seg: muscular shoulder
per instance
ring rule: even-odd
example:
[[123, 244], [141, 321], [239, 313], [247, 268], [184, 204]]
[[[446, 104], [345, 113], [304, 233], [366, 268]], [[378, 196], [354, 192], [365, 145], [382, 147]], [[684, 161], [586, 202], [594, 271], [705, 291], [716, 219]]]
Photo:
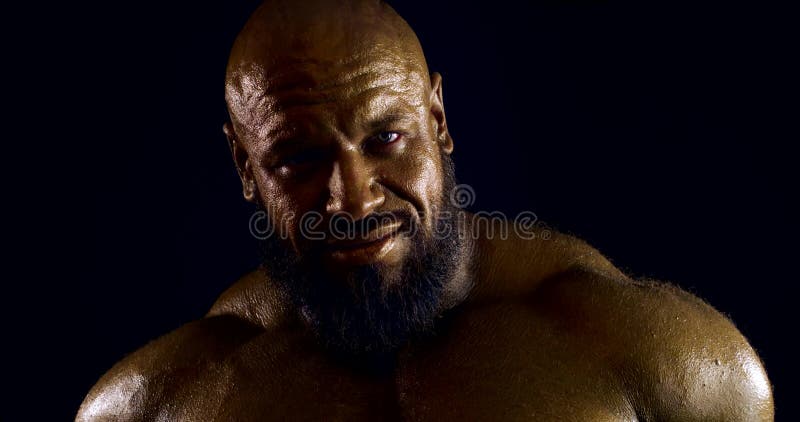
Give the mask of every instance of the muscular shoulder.
[[613, 277], [577, 265], [545, 281], [532, 297], [538, 308], [548, 314], [574, 337], [586, 342], [586, 346], [602, 357], [619, 376], [621, 382], [638, 414], [647, 420], [772, 420], [771, 388], [760, 360], [745, 338], [727, 318], [698, 298], [673, 286], [664, 283], [635, 281], [624, 277]]
[[156, 418], [164, 403], [172, 402], [180, 393], [180, 387], [197, 379], [202, 373], [211, 370], [238, 346], [259, 333], [261, 329], [232, 316], [220, 316], [207, 318], [190, 323], [150, 343], [126, 357], [109, 370], [90, 391], [80, 408], [76, 421], [110, 420], [135, 420]]
[[258, 310], [253, 305], [254, 301], [263, 299], [252, 274], [245, 277], [223, 294], [206, 317], [188, 324], [150, 343], [126, 357], [109, 370], [90, 391], [82, 404], [77, 417], [77, 421], [102, 420], [135, 420], [157, 418], [165, 403], [176, 403], [185, 392], [186, 387], [211, 372], [220, 370], [222, 361], [238, 348], [265, 331], [265, 322], [273, 321], [269, 310]]
[[270, 282], [262, 271], [254, 270], [244, 276], [221, 294], [208, 313], [207, 317], [229, 315], [266, 329], [274, 328], [286, 324], [289, 311], [287, 299]]
[[581, 239], [544, 227], [521, 227], [513, 222], [497, 220], [486, 221], [479, 219], [477, 214], [474, 220], [483, 221], [481, 225], [473, 222], [472, 229], [477, 234], [476, 249], [476, 284], [471, 296], [477, 300], [511, 298], [515, 298], [534, 290], [542, 282], [575, 267], [586, 268], [609, 277], [625, 277], [600, 253]]

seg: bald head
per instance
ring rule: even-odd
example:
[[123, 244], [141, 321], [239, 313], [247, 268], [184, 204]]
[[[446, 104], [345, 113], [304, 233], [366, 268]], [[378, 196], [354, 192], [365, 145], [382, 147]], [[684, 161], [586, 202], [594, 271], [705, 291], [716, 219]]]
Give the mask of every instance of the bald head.
[[346, 0], [342, 1], [324, 0], [266, 0], [252, 15], [236, 39], [228, 63], [226, 77], [226, 99], [231, 117], [235, 125], [248, 120], [254, 107], [271, 106], [260, 102], [264, 96], [293, 89], [312, 90], [343, 83], [364, 73], [364, 65], [371, 63], [375, 66], [390, 64], [404, 68], [411, 79], [429, 88], [430, 82], [426, 63], [419, 41], [411, 28], [390, 6], [380, 0]]
[[[230, 57], [226, 79], [226, 98], [231, 119], [224, 128], [244, 189], [244, 197], [274, 211], [274, 221], [283, 221], [280, 214], [302, 216], [307, 212], [346, 213], [357, 219], [384, 207], [411, 208], [415, 206], [400, 198], [415, 198], [421, 215], [429, 216], [440, 201], [444, 172], [441, 155], [452, 152], [452, 142], [447, 127], [442, 101], [441, 75], [429, 73], [419, 41], [409, 26], [391, 7], [378, 0], [267, 0], [253, 14], [235, 41]], [[299, 253], [305, 240], [299, 235], [293, 246]], [[397, 205], [389, 204], [387, 194]]]

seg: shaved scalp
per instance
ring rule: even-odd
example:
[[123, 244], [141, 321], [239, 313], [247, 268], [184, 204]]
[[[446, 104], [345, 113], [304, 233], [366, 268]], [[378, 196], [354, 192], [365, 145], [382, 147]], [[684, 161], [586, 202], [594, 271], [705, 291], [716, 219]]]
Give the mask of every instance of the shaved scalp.
[[[421, 46], [413, 30], [389, 5], [379, 0], [267, 0], [257, 8], [235, 40], [227, 66], [225, 96], [232, 122], [238, 133], [240, 124], [247, 124], [248, 117], [253, 117], [253, 107], [269, 107], [260, 100], [272, 91], [291, 89], [313, 89], [336, 83], [329, 81], [348, 77], [348, 64], [373, 60], [378, 57], [407, 67], [409, 76], [417, 78], [429, 89], [430, 81], [427, 66]], [[301, 72], [304, 67], [330, 70], [320, 78], [318, 71], [312, 79]], [[359, 77], [354, 69], [351, 77]]]

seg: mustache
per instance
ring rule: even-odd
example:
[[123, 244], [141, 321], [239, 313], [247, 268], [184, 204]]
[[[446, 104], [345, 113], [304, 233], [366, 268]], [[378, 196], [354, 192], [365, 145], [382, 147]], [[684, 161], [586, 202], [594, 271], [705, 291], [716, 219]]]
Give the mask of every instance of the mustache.
[[391, 211], [375, 212], [359, 219], [355, 220], [349, 215], [345, 213], [337, 214], [331, 217], [328, 223], [328, 235], [335, 238], [339, 238], [358, 239], [367, 237], [369, 233], [379, 228], [399, 224], [398, 232], [408, 235], [412, 235], [416, 233], [419, 227], [418, 219], [408, 210], [399, 209]]

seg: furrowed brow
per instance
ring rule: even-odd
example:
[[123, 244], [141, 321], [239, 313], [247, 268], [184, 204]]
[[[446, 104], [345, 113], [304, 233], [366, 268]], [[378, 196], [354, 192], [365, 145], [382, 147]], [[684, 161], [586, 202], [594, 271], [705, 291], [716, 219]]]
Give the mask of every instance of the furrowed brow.
[[273, 156], [285, 153], [289, 153], [312, 147], [320, 143], [314, 141], [307, 137], [298, 135], [290, 135], [281, 137], [272, 142], [267, 149], [266, 156]]
[[370, 121], [367, 126], [370, 131], [374, 132], [392, 127], [394, 125], [411, 123], [415, 117], [409, 114], [397, 111], [394, 111], [387, 114], [382, 115]]

